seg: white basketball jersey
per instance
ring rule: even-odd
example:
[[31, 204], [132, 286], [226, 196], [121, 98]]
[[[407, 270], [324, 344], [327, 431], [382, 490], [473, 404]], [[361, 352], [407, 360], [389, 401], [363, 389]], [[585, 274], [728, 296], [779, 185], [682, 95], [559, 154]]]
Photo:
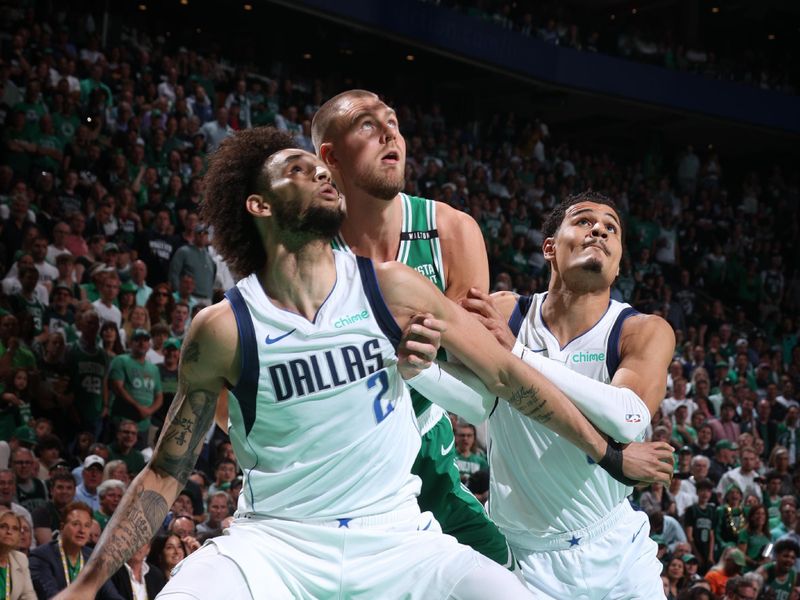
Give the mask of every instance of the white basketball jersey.
[[[489, 419], [490, 515], [511, 542], [524, 547], [526, 538], [533, 536], [541, 537], [580, 530], [595, 523], [625, 500], [631, 489], [615, 480], [585, 454], [567, 440], [500, 401]], [[626, 304], [611, 300], [605, 314], [592, 328], [562, 347], [542, 319], [541, 307], [546, 297], [546, 293], [520, 298], [509, 323], [518, 338], [528, 349], [558, 361], [573, 371], [605, 383], [609, 383], [619, 363], [619, 336], [624, 320], [637, 312]]]
[[256, 275], [247, 277], [226, 293], [236, 316], [242, 362], [242, 375], [232, 391], [229, 432], [234, 449], [245, 475], [238, 505], [238, 517], [249, 514], [291, 520], [346, 519], [379, 514], [416, 504], [421, 482], [409, 472], [421, 444], [406, 385], [397, 371], [395, 349], [402, 333], [382, 299], [371, 261], [334, 250], [337, 278], [330, 294], [311, 321], [295, 313], [277, 308], [267, 297]]

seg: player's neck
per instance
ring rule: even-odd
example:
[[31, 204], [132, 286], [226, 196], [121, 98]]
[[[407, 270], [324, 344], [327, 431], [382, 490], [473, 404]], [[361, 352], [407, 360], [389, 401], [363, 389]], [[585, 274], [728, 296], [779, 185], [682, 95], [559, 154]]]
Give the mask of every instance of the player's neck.
[[336, 281], [336, 271], [334, 259], [329, 240], [316, 240], [295, 251], [279, 245], [267, 249], [268, 260], [266, 266], [259, 275], [262, 286], [272, 303], [284, 310], [297, 313], [310, 321], [313, 320], [319, 308], [328, 296]]
[[341, 234], [347, 244], [355, 254], [367, 257], [379, 262], [392, 261], [396, 259], [399, 246], [402, 227], [402, 207], [399, 195], [389, 202], [374, 198], [359, 190], [351, 190], [346, 198], [347, 216], [340, 229]]
[[600, 290], [596, 292], [583, 292], [577, 293], [570, 290], [562, 282], [556, 281], [554, 273], [554, 278], [551, 282], [547, 296], [542, 306], [541, 314], [548, 328], [563, 347], [571, 340], [592, 328], [602, 317], [608, 308], [610, 296], [610, 290]]

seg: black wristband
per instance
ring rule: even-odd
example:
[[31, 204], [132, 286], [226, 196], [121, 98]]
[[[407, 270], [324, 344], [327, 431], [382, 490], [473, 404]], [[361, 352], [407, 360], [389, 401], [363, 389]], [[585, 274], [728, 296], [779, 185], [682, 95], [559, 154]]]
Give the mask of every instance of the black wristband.
[[623, 472], [623, 452], [618, 445], [609, 440], [605, 454], [598, 464], [612, 476], [616, 480], [628, 486], [634, 486], [639, 482], [626, 477]]

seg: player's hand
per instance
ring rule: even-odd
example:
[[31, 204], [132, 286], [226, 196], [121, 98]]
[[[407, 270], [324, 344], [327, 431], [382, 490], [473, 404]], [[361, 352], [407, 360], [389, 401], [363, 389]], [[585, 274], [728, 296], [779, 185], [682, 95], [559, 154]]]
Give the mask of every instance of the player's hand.
[[672, 478], [674, 469], [673, 447], [665, 442], [634, 442], [623, 448], [623, 472], [626, 477], [638, 481], [648, 483], [658, 482], [668, 485]]
[[403, 334], [398, 350], [398, 369], [404, 380], [412, 378], [431, 365], [439, 349], [441, 340], [441, 334], [444, 330], [444, 322], [434, 319], [430, 314], [412, 316]]
[[514, 335], [508, 327], [506, 320], [497, 308], [491, 296], [476, 288], [471, 288], [468, 293], [467, 297], [460, 300], [459, 303], [463, 308], [473, 314], [497, 340], [506, 350], [511, 350], [514, 346], [516, 339]]

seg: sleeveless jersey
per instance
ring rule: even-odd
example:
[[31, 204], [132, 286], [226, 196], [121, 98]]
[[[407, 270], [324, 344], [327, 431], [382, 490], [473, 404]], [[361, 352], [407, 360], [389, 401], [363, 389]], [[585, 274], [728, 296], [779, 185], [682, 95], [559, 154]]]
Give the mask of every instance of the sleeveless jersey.
[[383, 301], [371, 261], [334, 250], [337, 278], [332, 290], [311, 322], [295, 313], [278, 308], [269, 300], [256, 275], [248, 276], [226, 293], [236, 318], [242, 362], [240, 378], [233, 390], [229, 411], [230, 439], [245, 476], [236, 514], [293, 520], [327, 520], [356, 518], [415, 506], [421, 482], [409, 472], [421, 445], [408, 391], [397, 369], [395, 349], [400, 337], [400, 329]]
[[[525, 539], [531, 536], [543, 537], [580, 530], [597, 522], [625, 500], [631, 489], [615, 480], [570, 442], [501, 401], [489, 419], [490, 515], [511, 542], [525, 548]], [[605, 383], [610, 382], [619, 364], [619, 338], [624, 320], [637, 312], [628, 305], [611, 300], [606, 312], [594, 326], [562, 347], [542, 319], [541, 308], [547, 293], [520, 298], [509, 322], [511, 329], [528, 349], [558, 361], [573, 371]]]
[[[424, 275], [444, 293], [446, 288], [441, 247], [436, 221], [436, 202], [425, 198], [410, 196], [401, 193], [402, 217], [402, 226], [398, 251], [394, 260], [403, 263]], [[431, 407], [431, 402], [414, 390], [410, 390], [415, 413], [419, 420]], [[332, 242], [334, 248], [353, 253], [340, 233]], [[439, 419], [424, 419], [432, 427]], [[444, 354], [441, 350], [439, 358], [444, 359]]]
[[766, 573], [766, 577], [764, 583], [764, 588], [770, 590], [774, 593], [775, 600], [790, 600], [792, 592], [796, 582], [797, 577], [797, 573], [793, 568], [784, 576], [783, 581], [778, 581], [775, 563], [770, 563], [764, 566]]

